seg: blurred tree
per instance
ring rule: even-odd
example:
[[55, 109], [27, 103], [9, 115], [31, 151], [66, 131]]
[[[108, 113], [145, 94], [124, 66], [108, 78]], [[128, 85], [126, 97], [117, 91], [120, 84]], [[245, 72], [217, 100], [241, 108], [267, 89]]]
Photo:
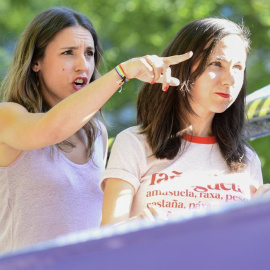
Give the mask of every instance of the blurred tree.
[[[269, 15], [270, 5], [269, 0], [242, 0], [238, 1], [232, 0], [169, 0], [165, 1], [155, 0], [90, 0], [86, 1], [78, 0], [49, 0], [45, 1], [23, 0], [0, 0], [0, 80], [4, 75], [7, 67], [17, 38], [28, 22], [41, 10], [54, 6], [67, 6], [75, 9], [87, 15], [96, 27], [102, 42], [104, 50], [104, 64], [101, 68], [101, 73], [108, 71], [117, 64], [132, 57], [148, 54], [160, 54], [167, 44], [183, 25], [195, 19], [212, 16], [219, 17], [225, 17], [239, 23], [244, 22], [251, 30], [252, 48], [248, 62], [248, 92], [252, 92], [270, 83], [269, 77], [270, 69], [270, 19]], [[109, 101], [104, 108], [106, 117], [111, 125], [109, 129], [109, 135], [114, 136], [123, 129], [136, 123], [136, 113], [135, 102], [140, 83], [136, 81], [131, 81], [124, 85], [121, 93], [116, 93]], [[270, 182], [270, 154], [268, 150], [269, 136], [250, 142], [258, 153], [262, 162], [264, 178], [266, 182]]]

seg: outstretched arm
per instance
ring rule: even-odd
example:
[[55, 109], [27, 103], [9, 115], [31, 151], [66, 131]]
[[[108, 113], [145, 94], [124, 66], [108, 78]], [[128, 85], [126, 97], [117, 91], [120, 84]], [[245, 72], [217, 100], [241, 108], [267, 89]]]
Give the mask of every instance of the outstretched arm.
[[[20, 150], [27, 150], [40, 148], [58, 143], [66, 139], [72, 135], [87, 123], [104, 104], [115, 92], [119, 87], [119, 76], [114, 69], [108, 73], [67, 98], [63, 100], [46, 113], [28, 113], [27, 110], [20, 105], [13, 103], [2, 103], [0, 106], [0, 142], [8, 145], [13, 148]], [[179, 79], [171, 77], [169, 66], [179, 63], [188, 59], [192, 56], [191, 52], [183, 55], [163, 58], [155, 56], [149, 56], [132, 59], [121, 64], [128, 79], [136, 78], [145, 82], [153, 82], [162, 83], [165, 90], [168, 85], [179, 85]]]

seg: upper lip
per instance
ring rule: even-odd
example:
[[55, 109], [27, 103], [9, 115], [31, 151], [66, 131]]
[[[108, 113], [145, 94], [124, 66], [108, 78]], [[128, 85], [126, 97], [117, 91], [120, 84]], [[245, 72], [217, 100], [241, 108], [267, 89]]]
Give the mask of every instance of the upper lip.
[[75, 82], [80, 83], [82, 84], [80, 85], [86, 85], [88, 82], [88, 78], [84, 76], [80, 76], [76, 78], [75, 78], [72, 83], [77, 83]]

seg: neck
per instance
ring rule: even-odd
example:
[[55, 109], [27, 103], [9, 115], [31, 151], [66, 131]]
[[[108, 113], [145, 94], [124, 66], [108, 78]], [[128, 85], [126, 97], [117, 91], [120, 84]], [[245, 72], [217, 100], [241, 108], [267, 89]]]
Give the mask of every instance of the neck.
[[204, 137], [206, 137], [213, 136], [212, 131], [212, 124], [214, 115], [208, 115], [207, 117], [203, 117], [193, 116], [190, 117], [190, 125], [187, 129], [187, 133], [189, 133], [195, 136]]

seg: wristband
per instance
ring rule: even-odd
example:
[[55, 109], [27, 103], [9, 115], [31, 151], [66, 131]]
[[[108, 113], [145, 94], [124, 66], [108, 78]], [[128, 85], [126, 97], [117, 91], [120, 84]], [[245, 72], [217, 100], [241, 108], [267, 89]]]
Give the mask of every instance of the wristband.
[[117, 73], [120, 77], [121, 79], [117, 81], [118, 85], [121, 86], [126, 82], [130, 80], [126, 77], [126, 76], [124, 71], [121, 65], [122, 64], [120, 64], [116, 66], [115, 69]]

